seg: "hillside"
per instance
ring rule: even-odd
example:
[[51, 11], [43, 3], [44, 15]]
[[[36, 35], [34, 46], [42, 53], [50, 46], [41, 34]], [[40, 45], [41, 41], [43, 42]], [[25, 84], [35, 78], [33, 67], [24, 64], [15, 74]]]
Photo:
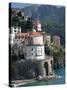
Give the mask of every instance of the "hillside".
[[42, 30], [45, 31], [47, 32], [45, 33], [48, 33], [52, 35], [56, 35], [60, 36], [61, 40], [61, 44], [63, 44], [64, 46], [65, 40], [65, 7], [61, 7], [48, 5], [32, 5], [29, 7], [27, 7], [21, 10], [25, 13], [26, 16], [30, 16], [34, 19], [35, 18], [41, 19], [40, 20], [42, 24]]
[[54, 6], [50, 5], [39, 5], [35, 4], [37, 5], [31, 5], [22, 9], [23, 8], [19, 9], [15, 9], [17, 10], [21, 10], [21, 12], [24, 12], [25, 16], [30, 16], [32, 19], [37, 18], [39, 19], [42, 25], [42, 30], [49, 34], [53, 35], [57, 35], [60, 36], [61, 40], [61, 44], [65, 45], [65, 7]]
[[48, 5], [32, 5], [29, 7], [27, 7], [21, 10], [24, 11], [25, 15], [28, 15], [32, 17], [33, 18], [39, 18], [41, 20], [45, 20], [46, 21], [51, 20], [56, 21], [60, 23], [64, 23], [65, 13], [65, 8], [64, 7], [60, 7]]

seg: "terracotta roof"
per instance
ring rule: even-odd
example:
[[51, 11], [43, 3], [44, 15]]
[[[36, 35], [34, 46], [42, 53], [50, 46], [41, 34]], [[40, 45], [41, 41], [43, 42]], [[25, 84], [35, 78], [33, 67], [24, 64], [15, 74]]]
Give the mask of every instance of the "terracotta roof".
[[28, 36], [30, 34], [28, 33], [17, 33], [16, 36]]
[[36, 35], [34, 36], [43, 35], [39, 32], [31, 32], [31, 35]]
[[35, 36], [39, 36], [43, 34], [40, 32], [30, 32], [28, 33], [18, 33], [17, 32], [16, 37], [20, 38], [18, 37], [22, 37], [25, 38], [23, 37]]

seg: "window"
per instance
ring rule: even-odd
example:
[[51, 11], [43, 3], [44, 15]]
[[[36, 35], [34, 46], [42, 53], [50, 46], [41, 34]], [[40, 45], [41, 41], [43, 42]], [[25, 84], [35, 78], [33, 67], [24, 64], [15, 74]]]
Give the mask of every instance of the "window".
[[16, 32], [16, 30], [13, 31]]
[[31, 49], [31, 55], [34, 56], [35, 56], [35, 48], [33, 46]]
[[13, 28], [16, 29], [16, 27]]
[[42, 56], [42, 48], [41, 47], [37, 47], [36, 54], [36, 56]]

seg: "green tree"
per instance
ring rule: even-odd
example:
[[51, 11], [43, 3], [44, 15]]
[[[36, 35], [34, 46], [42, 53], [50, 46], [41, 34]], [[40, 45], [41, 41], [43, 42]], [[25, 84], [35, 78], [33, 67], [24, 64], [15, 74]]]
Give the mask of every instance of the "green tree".
[[54, 59], [54, 65], [57, 66], [57, 64], [60, 68], [61, 63], [63, 66], [64, 62], [63, 64], [65, 56], [64, 51], [61, 45], [60, 47], [53, 42], [52, 42], [50, 46], [50, 55], [52, 55]]

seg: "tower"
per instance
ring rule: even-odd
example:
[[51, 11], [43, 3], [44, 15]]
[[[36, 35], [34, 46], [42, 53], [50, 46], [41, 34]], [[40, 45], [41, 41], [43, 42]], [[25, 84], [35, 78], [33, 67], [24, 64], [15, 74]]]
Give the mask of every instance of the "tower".
[[25, 57], [27, 61], [30, 60], [33, 62], [36, 62], [37, 63], [38, 71], [38, 75], [42, 76], [40, 77], [45, 77], [45, 73], [46, 75], [45, 70], [43, 67], [43, 62], [45, 58], [45, 53], [43, 39], [43, 35], [39, 32], [33, 32], [31, 33], [30, 34], [29, 40], [30, 44], [29, 42], [25, 47]]
[[36, 29], [36, 31], [41, 31], [41, 24], [39, 20], [34, 20], [33, 23], [34, 29]]

